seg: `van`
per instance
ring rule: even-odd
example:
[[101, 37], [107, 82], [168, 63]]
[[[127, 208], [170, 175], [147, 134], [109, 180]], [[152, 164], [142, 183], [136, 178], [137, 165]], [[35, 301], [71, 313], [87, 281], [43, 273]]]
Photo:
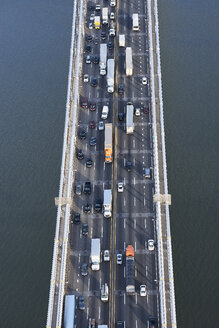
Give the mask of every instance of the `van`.
[[139, 18], [137, 13], [135, 13], [132, 15], [133, 25], [133, 31], [139, 31]]
[[124, 34], [120, 34], [119, 37], [119, 47], [125, 47], [125, 35]]
[[108, 106], [103, 106], [101, 117], [101, 119], [105, 119], [104, 120], [108, 118], [109, 108]]
[[110, 5], [111, 7], [115, 7], [116, 5], [116, 0], [110, 0]]

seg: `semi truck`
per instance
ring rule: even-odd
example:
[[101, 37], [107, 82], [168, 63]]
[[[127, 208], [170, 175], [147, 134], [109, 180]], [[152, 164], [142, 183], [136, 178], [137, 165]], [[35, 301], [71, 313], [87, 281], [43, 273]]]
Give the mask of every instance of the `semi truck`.
[[105, 163], [112, 163], [112, 123], [109, 123], [105, 124], [105, 142], [104, 146], [105, 156]]
[[132, 76], [133, 74], [133, 68], [132, 53], [132, 49], [131, 47], [127, 47], [126, 50], [126, 76]]
[[106, 283], [102, 285], [101, 288], [101, 301], [106, 302], [108, 302], [109, 294], [109, 289], [107, 283]]
[[114, 91], [114, 59], [108, 59], [107, 62], [107, 90], [109, 93], [113, 93]]
[[130, 102], [128, 102], [126, 106], [126, 134], [132, 134], [134, 131], [134, 124], [133, 120], [134, 108], [133, 104]]
[[108, 7], [103, 7], [102, 10], [102, 21], [103, 25], [108, 25]]
[[95, 16], [94, 19], [94, 23], [95, 29], [100, 29], [100, 16]]
[[135, 274], [134, 255], [134, 249], [132, 245], [128, 245], [126, 249], [126, 292], [128, 295], [132, 295], [135, 294]]
[[75, 314], [75, 295], [66, 295], [65, 298], [64, 318], [64, 328], [74, 328]]
[[104, 194], [103, 211], [104, 217], [109, 218], [111, 217], [111, 210], [112, 196], [111, 189], [106, 189], [105, 191], [104, 189]]
[[102, 43], [101, 45], [100, 43], [100, 59], [99, 63], [100, 71], [100, 75], [106, 75], [106, 69], [107, 53], [107, 45], [106, 43]]
[[91, 267], [93, 271], [96, 271], [100, 269], [100, 239], [91, 239], [91, 256], [90, 254]]

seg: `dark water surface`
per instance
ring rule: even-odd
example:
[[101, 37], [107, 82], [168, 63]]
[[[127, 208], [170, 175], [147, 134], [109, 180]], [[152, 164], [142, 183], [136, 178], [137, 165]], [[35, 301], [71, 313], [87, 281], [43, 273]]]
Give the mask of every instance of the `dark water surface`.
[[[64, 122], [72, 15], [72, 1], [48, 0], [2, 0], [0, 14], [0, 111], [1, 115], [0, 124], [0, 190], [1, 194], [0, 211], [0, 255], [1, 259], [0, 274], [0, 299], [1, 327], [7, 328], [18, 327], [45, 327], [46, 320], [50, 273], [56, 214], [54, 199], [58, 192]], [[218, 125], [219, 113], [218, 100], [219, 7], [219, 1], [187, 0], [159, 0], [162, 65], [167, 145], [169, 186], [173, 203], [171, 211], [178, 327], [201, 328], [213, 326], [217, 319], [218, 272], [219, 268], [218, 257], [218, 163], [219, 158]]]

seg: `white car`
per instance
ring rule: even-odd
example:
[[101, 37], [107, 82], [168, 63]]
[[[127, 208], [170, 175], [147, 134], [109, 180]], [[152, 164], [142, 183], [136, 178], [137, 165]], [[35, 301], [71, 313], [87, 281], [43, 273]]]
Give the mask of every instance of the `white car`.
[[141, 114], [140, 108], [136, 108], [135, 110], [135, 114], [136, 116], [140, 116]]
[[147, 292], [146, 291], [146, 285], [140, 285], [140, 296], [146, 296]]
[[147, 84], [147, 77], [142, 77], [142, 84], [145, 85]]
[[89, 82], [89, 75], [88, 74], [84, 74], [84, 81], [85, 83]]
[[90, 16], [90, 21], [94, 21], [94, 18], [95, 16], [93, 12]]
[[110, 261], [110, 255], [109, 250], [105, 250], [104, 253], [104, 261]]
[[115, 16], [114, 12], [111, 12], [110, 15], [110, 19], [113, 20], [115, 19]]
[[148, 249], [149, 251], [153, 251], [155, 247], [154, 246], [154, 240], [150, 239], [149, 241], [148, 239]]
[[93, 28], [93, 23], [91, 23], [93, 22], [89, 23], [89, 29], [92, 30]]
[[100, 131], [104, 130], [104, 122], [102, 121], [101, 120], [98, 124], [98, 130]]
[[123, 192], [124, 190], [123, 182], [119, 182], [118, 185], [118, 192]]
[[120, 254], [117, 254], [117, 264], [120, 265], [122, 264], [122, 254], [118, 253]]

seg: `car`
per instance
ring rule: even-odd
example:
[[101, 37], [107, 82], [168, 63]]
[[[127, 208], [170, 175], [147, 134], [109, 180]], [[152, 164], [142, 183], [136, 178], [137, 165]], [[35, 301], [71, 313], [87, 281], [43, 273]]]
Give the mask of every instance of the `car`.
[[122, 254], [120, 253], [118, 253], [116, 257], [116, 261], [118, 265], [121, 265], [122, 263]]
[[83, 129], [82, 129], [79, 134], [79, 138], [82, 140], [86, 139], [86, 131]]
[[80, 224], [80, 214], [79, 213], [75, 213], [73, 219], [74, 224]]
[[119, 121], [123, 121], [124, 119], [124, 113], [119, 112], [118, 115], [118, 117]]
[[85, 263], [81, 265], [81, 275], [83, 276], [87, 276], [88, 274], [87, 264]]
[[118, 89], [118, 91], [119, 95], [123, 95], [124, 93], [124, 88], [123, 84], [119, 84]]
[[91, 21], [89, 24], [89, 29], [92, 30], [93, 28], [93, 23]]
[[89, 318], [89, 327], [87, 328], [95, 328], [96, 326], [95, 319]]
[[98, 45], [99, 44], [99, 40], [96, 36], [96, 39], [95, 37], [93, 41], [95, 45]]
[[140, 285], [140, 296], [146, 296], [147, 292], [146, 291], [146, 285]]
[[104, 261], [110, 261], [110, 254], [109, 250], [104, 250]]
[[116, 328], [124, 328], [124, 322], [122, 321], [117, 321]]
[[96, 87], [98, 83], [98, 81], [96, 77], [93, 77], [91, 80], [91, 85], [92, 87]]
[[77, 184], [75, 187], [75, 194], [77, 195], [81, 195], [82, 191], [82, 185], [81, 184]]
[[90, 140], [90, 146], [95, 146], [96, 144], [96, 137], [91, 137]]
[[87, 64], [91, 64], [91, 56], [89, 55], [88, 54], [85, 58], [86, 65]]
[[94, 21], [95, 14], [93, 13], [91, 13], [90, 17], [90, 21]]
[[90, 103], [90, 111], [95, 111], [96, 109], [96, 103]]
[[91, 193], [91, 182], [85, 182], [84, 185], [83, 191], [85, 195], [90, 195]]
[[156, 317], [149, 317], [148, 322], [149, 328], [158, 328], [158, 321]]
[[94, 56], [93, 59], [93, 63], [95, 64], [99, 64], [99, 56]]
[[88, 224], [83, 224], [82, 229], [82, 234], [83, 236], [87, 236], [88, 234]]
[[141, 114], [140, 108], [136, 108], [135, 111], [135, 116], [140, 116]]
[[85, 48], [85, 50], [88, 54], [89, 53], [92, 51], [92, 47], [89, 45], [88, 44]]
[[104, 130], [104, 128], [105, 126], [103, 121], [100, 121], [98, 124], [98, 130], [100, 131]]
[[106, 39], [106, 32], [102, 31], [104, 32], [101, 32], [101, 39], [104, 40]]
[[91, 207], [89, 203], [86, 203], [83, 207], [84, 214], [85, 213], [90, 213], [91, 211]]
[[113, 49], [113, 42], [111, 40], [108, 44], [108, 49], [111, 50]]
[[118, 185], [118, 192], [123, 192], [124, 190], [123, 182], [119, 182]]
[[87, 158], [86, 162], [86, 166], [87, 168], [91, 168], [93, 164], [93, 162], [91, 158]]
[[95, 127], [95, 123], [93, 119], [91, 122], [90, 120], [89, 127], [92, 129], [96, 128]]
[[83, 80], [85, 83], [89, 82], [89, 75], [88, 74], [84, 74]]
[[78, 306], [80, 310], [84, 310], [85, 308], [85, 301], [83, 296], [79, 296], [78, 301]]
[[142, 77], [142, 84], [145, 85], [147, 84], [147, 77]]
[[110, 15], [110, 19], [113, 20], [115, 19], [115, 16], [114, 12], [111, 12]]
[[88, 34], [87, 36], [86, 34], [86, 39], [88, 42], [92, 42], [93, 38], [92, 35]]
[[94, 206], [94, 207], [95, 212], [99, 212], [98, 213], [102, 211], [102, 201], [100, 199], [96, 199]]
[[95, 9], [97, 12], [100, 11], [101, 7], [100, 4], [96, 4], [96, 8]]
[[78, 160], [82, 160], [84, 157], [84, 155], [82, 149], [78, 149], [77, 154], [77, 158]]
[[150, 179], [151, 177], [151, 172], [150, 168], [144, 168], [143, 176], [147, 179]]
[[131, 161], [127, 161], [126, 164], [126, 168], [128, 172], [132, 171], [132, 162]]
[[80, 102], [80, 106], [85, 109], [89, 108], [88, 107], [88, 98], [86, 97], [81, 97]]
[[155, 247], [154, 246], [154, 241], [155, 240], [151, 239], [149, 240], [148, 241], [148, 249], [149, 251], [153, 251]]

